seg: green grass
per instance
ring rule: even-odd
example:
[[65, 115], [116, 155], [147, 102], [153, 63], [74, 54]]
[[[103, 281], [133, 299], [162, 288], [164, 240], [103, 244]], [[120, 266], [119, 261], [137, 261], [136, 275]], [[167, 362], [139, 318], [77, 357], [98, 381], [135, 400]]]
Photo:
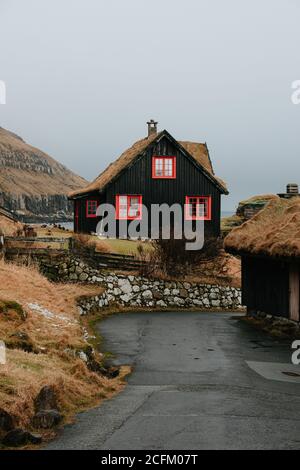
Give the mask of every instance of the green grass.
[[148, 242], [144, 242], [132, 240], [112, 239], [100, 239], [103, 244], [107, 246], [108, 250], [113, 253], [115, 253], [127, 255], [137, 255], [138, 253], [138, 247], [141, 243], [142, 244], [144, 251], [148, 251], [152, 249], [151, 244]]

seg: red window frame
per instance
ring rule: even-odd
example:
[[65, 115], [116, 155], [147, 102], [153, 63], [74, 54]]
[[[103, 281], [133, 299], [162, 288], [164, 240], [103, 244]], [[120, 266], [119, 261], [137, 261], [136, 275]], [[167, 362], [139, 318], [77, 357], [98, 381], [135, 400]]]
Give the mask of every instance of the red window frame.
[[[212, 213], [211, 209], [212, 205], [212, 200], [211, 196], [186, 196], [185, 201], [185, 219], [188, 220], [211, 220]], [[195, 215], [191, 215], [189, 210], [191, 202], [196, 204], [196, 213]], [[200, 205], [206, 204], [204, 216], [200, 215], [199, 216], [199, 211], [198, 209]], [[190, 201], [195, 200], [192, 202]]]
[[[116, 219], [121, 220], [141, 220], [142, 218], [142, 195], [135, 195], [120, 194], [116, 195]], [[138, 198], [138, 215], [136, 216], [132, 216], [129, 214], [130, 208], [130, 200], [133, 198]], [[120, 213], [121, 208], [121, 204], [120, 199], [122, 198], [126, 198], [126, 206], [124, 204], [124, 206], [123, 210], [126, 207], [126, 216], [122, 216]]]
[[[152, 159], [152, 178], [155, 179], [175, 179], [176, 177], [176, 156], [153, 156]], [[167, 169], [166, 163], [167, 159], [172, 161], [172, 175], [166, 175], [166, 167]], [[156, 163], [158, 160], [162, 160], [162, 175], [157, 175], [156, 172]]]
[[[98, 201], [96, 200], [87, 200], [86, 203], [86, 217], [89, 218], [93, 218], [97, 217], [97, 214], [96, 214], [98, 206]], [[93, 211], [90, 210], [93, 209]]]

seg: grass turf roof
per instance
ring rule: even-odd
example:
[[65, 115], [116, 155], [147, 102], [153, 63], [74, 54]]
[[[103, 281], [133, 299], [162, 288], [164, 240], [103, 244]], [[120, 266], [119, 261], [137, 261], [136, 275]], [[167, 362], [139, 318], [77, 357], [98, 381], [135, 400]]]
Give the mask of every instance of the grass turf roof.
[[[121, 154], [119, 158], [113, 162], [92, 182], [83, 188], [73, 191], [69, 194], [69, 198], [74, 198], [95, 191], [101, 191], [123, 170], [134, 161], [134, 159], [144, 152], [147, 148], [151, 144], [168, 132], [162, 131], [157, 134], [151, 135], [147, 138], [142, 139], [134, 143], [131, 147]], [[213, 170], [208, 150], [206, 144], [186, 141], [178, 141], [178, 144], [182, 146], [185, 151], [189, 153], [192, 157], [205, 171], [226, 195], [228, 192], [225, 183], [219, 178], [215, 177]]]
[[288, 199], [282, 199], [276, 196], [264, 208], [251, 219], [240, 226], [233, 229], [225, 239], [224, 242], [225, 247], [228, 251], [236, 253], [248, 253], [254, 255], [260, 255], [272, 257], [295, 258], [300, 258], [300, 197], [295, 197]]

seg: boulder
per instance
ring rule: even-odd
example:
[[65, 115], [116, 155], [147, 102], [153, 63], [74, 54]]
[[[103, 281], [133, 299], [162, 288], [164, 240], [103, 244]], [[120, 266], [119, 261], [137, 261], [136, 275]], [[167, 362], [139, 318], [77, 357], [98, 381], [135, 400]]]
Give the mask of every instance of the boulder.
[[29, 444], [40, 444], [42, 441], [41, 435], [33, 434], [20, 428], [18, 428], [8, 432], [3, 439], [2, 442], [3, 445], [9, 447], [18, 447], [23, 446]]
[[45, 386], [42, 388], [37, 396], [34, 401], [34, 407], [36, 412], [41, 411], [48, 410], [59, 409], [58, 404], [58, 402], [56, 392], [54, 387], [50, 385], [51, 386]]
[[14, 427], [14, 417], [6, 411], [4, 409], [0, 408], [0, 431], [9, 431], [13, 429]]
[[56, 426], [62, 421], [63, 417], [61, 414], [58, 410], [43, 410], [38, 412], [33, 416], [32, 421], [32, 425], [34, 428], [41, 429], [50, 429]]

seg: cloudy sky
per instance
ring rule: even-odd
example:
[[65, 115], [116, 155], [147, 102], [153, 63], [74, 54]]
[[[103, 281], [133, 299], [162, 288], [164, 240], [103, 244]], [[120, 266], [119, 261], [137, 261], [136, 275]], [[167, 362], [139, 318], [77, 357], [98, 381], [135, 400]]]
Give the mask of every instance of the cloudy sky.
[[300, 182], [300, 107], [291, 103], [291, 83], [300, 78], [300, 3], [296, 0], [108, 0], [0, 0], [0, 80], [5, 81], [7, 89], [7, 105], [0, 105], [0, 125], [18, 133], [27, 141], [42, 149], [87, 179], [92, 179], [134, 141], [146, 134], [146, 121], [153, 117], [177, 139], [199, 141], [208, 143], [216, 174], [227, 181], [231, 195], [223, 198], [223, 210], [232, 210], [241, 199], [251, 195], [282, 191], [288, 182]]

